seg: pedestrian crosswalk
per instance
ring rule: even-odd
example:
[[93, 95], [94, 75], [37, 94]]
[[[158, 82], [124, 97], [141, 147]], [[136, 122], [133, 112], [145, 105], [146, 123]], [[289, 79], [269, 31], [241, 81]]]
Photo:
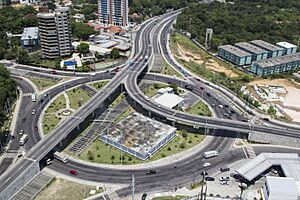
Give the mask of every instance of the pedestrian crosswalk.
[[7, 152], [3, 154], [2, 157], [3, 158], [13, 158], [17, 156], [19, 154], [17, 153], [7, 153]]
[[109, 199], [116, 200], [120, 200], [120, 198], [116, 192], [114, 191], [108, 194]]
[[22, 96], [24, 97], [31, 96], [33, 94], [31, 93], [24, 93]]
[[247, 146], [244, 148], [246, 156], [251, 159], [252, 158], [256, 157], [256, 154], [252, 146]]

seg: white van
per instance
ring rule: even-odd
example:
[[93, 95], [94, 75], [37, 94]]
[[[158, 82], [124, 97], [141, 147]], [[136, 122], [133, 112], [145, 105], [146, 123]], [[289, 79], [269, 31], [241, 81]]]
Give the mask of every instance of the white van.
[[26, 134], [24, 134], [20, 139], [19, 145], [20, 144], [22, 146], [25, 144], [28, 139], [28, 135]]

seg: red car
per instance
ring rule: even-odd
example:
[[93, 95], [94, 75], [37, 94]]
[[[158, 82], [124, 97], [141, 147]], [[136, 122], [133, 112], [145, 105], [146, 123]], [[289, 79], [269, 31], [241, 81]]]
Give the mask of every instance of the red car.
[[78, 175], [78, 172], [75, 170], [70, 170], [69, 172], [71, 173], [69, 174]]

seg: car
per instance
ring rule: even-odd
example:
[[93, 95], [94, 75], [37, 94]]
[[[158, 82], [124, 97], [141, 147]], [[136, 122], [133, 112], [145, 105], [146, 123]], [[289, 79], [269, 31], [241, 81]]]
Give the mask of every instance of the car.
[[220, 104], [219, 107], [222, 108], [223, 108], [223, 105]]
[[203, 90], [204, 90], [204, 87], [200, 86], [200, 89]]
[[49, 157], [46, 161], [47, 166], [48, 165], [52, 164], [52, 161]]
[[48, 93], [44, 93], [44, 95], [42, 96], [47, 97], [48, 95]]
[[229, 105], [226, 105], [225, 103], [224, 107], [229, 108]]
[[19, 133], [21, 136], [24, 132], [24, 130], [22, 128]]
[[203, 167], [208, 167], [212, 164], [207, 162], [203, 164]]
[[228, 182], [226, 181], [221, 181], [221, 185], [228, 185]]
[[224, 166], [220, 168], [221, 173], [222, 172], [225, 172], [230, 171], [230, 168], [226, 166]]
[[234, 114], [235, 114], [235, 111], [234, 110], [230, 110], [231, 113]]
[[156, 174], [156, 170], [148, 170], [147, 172], [146, 170], [146, 175]]
[[23, 124], [26, 120], [26, 118], [23, 118], [22, 120]]
[[74, 175], [78, 175], [78, 172], [75, 170], [70, 170], [69, 173]]
[[32, 115], [35, 115], [36, 111], [35, 109], [33, 110], [32, 111]]
[[150, 99], [150, 98], [146, 96], [145, 98], [148, 102]]
[[21, 157], [25, 155], [25, 151], [20, 152], [18, 153], [18, 157]]
[[219, 180], [222, 181], [229, 181], [231, 179], [228, 177], [220, 177]]
[[145, 193], [143, 193], [141, 200], [146, 200], [147, 194]]
[[206, 92], [208, 93], [206, 93], [208, 97], [212, 96], [209, 94], [211, 93]]
[[210, 176], [206, 177], [205, 176], [205, 181], [214, 181], [216, 180], [212, 177], [208, 177]]
[[57, 72], [53, 70], [53, 71], [50, 72], [53, 74], [57, 74]]

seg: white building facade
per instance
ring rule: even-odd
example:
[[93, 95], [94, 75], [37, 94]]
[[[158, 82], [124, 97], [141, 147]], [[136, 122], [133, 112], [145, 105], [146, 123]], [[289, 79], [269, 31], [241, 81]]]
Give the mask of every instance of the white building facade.
[[128, 18], [128, 0], [99, 0], [98, 2], [98, 6], [99, 20], [101, 24], [108, 25], [124, 26], [128, 26], [129, 23]]

